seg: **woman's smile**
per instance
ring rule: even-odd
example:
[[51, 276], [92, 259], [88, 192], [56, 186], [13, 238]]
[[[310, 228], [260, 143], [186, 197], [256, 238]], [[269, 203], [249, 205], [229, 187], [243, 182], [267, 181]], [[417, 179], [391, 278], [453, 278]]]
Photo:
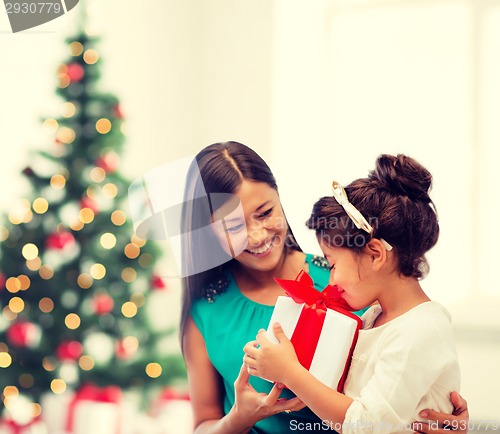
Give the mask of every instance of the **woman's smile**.
[[258, 247], [254, 248], [249, 248], [245, 249], [245, 252], [257, 257], [263, 257], [268, 256], [271, 252], [274, 246], [274, 242], [276, 238], [277, 234], [275, 234], [270, 240]]

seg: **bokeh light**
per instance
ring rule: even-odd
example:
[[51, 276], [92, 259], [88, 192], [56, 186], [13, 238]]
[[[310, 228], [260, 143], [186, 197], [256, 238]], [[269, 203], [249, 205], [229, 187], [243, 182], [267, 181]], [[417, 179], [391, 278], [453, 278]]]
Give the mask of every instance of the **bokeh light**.
[[140, 253], [140, 249], [137, 245], [130, 243], [125, 246], [124, 251], [125, 255], [130, 259], [134, 259], [138, 257]]
[[95, 215], [93, 210], [89, 208], [84, 208], [80, 210], [80, 219], [82, 223], [87, 224], [91, 223], [94, 219]]
[[162, 369], [160, 365], [157, 363], [149, 363], [146, 367], [145, 371], [148, 376], [152, 378], [156, 378], [160, 377], [162, 373]]
[[0, 368], [8, 368], [12, 363], [12, 358], [9, 353], [5, 352], [0, 352]]
[[90, 273], [93, 278], [97, 280], [99, 280], [105, 277], [106, 273], [106, 269], [103, 264], [97, 263], [93, 265], [92, 265], [90, 269]]
[[93, 182], [98, 183], [102, 182], [105, 178], [106, 177], [106, 173], [103, 168], [99, 167], [94, 167], [90, 172], [90, 177]]
[[49, 203], [48, 202], [45, 198], [40, 197], [36, 199], [35, 199], [33, 203], [33, 210], [38, 214], [43, 214], [47, 211], [49, 207]]
[[18, 314], [19, 313], [23, 311], [25, 307], [25, 304], [23, 300], [19, 297], [14, 297], [10, 299], [9, 303], [9, 307], [11, 311]]
[[74, 313], [69, 313], [65, 318], [65, 324], [69, 329], [73, 330], [77, 329], [80, 325], [81, 324], [81, 320], [79, 316], [78, 315]]
[[101, 134], [108, 134], [112, 127], [112, 125], [109, 119], [105, 118], [100, 118], [96, 123], [96, 130]]
[[75, 56], [80, 56], [83, 52], [84, 48], [82, 44], [80, 42], [76, 41], [69, 44], [69, 49], [70, 55]]
[[16, 293], [21, 290], [21, 283], [19, 279], [15, 277], [11, 277], [7, 279], [5, 284], [8, 291], [12, 293]]
[[93, 283], [93, 279], [91, 275], [87, 273], [82, 273], [78, 276], [77, 281], [77, 282], [80, 287], [84, 289], [87, 289], [91, 287]]
[[40, 266], [39, 273], [40, 277], [45, 280], [48, 280], [52, 278], [54, 274], [54, 269], [49, 265], [45, 265], [47, 264]]
[[65, 102], [62, 107], [62, 115], [67, 118], [69, 118], [75, 115], [76, 113], [76, 107], [74, 103], [70, 102]]
[[104, 185], [102, 189], [103, 195], [108, 198], [114, 198], [116, 197], [118, 193], [118, 189], [116, 185], [112, 183], [108, 183]]
[[44, 121], [42, 125], [43, 130], [49, 134], [54, 134], [57, 130], [59, 125], [57, 121], [57, 120], [50, 118]]
[[57, 175], [52, 176], [50, 183], [51, 187], [55, 189], [56, 190], [61, 190], [65, 187], [66, 181], [65, 177], [59, 174], [55, 174]]
[[41, 258], [37, 257], [35, 259], [26, 261], [27, 268], [31, 270], [31, 271], [35, 271], [39, 270], [42, 264]]
[[28, 243], [24, 245], [22, 249], [22, 253], [23, 257], [27, 260], [31, 260], [35, 259], [38, 255], [38, 247], [32, 243]]
[[61, 394], [65, 392], [66, 390], [66, 383], [61, 379], [56, 379], [52, 380], [50, 387], [52, 391], [56, 394]]
[[50, 313], [54, 308], [54, 303], [51, 298], [45, 297], [41, 299], [39, 303], [39, 308], [42, 312], [46, 313]]
[[124, 224], [126, 221], [126, 214], [121, 210], [117, 210], [112, 213], [111, 218], [112, 223], [116, 225], [116, 226], [120, 226]]
[[137, 273], [135, 269], [131, 267], [126, 267], [126, 268], [122, 270], [121, 276], [124, 281], [128, 283], [130, 283], [134, 281], [137, 277]]
[[87, 371], [91, 370], [94, 368], [95, 364], [94, 360], [91, 356], [85, 355], [79, 358], [79, 365], [82, 370]]
[[93, 49], [87, 49], [83, 55], [83, 57], [85, 62], [90, 65], [94, 64], [98, 61], [99, 57], [99, 55], [97, 51]]

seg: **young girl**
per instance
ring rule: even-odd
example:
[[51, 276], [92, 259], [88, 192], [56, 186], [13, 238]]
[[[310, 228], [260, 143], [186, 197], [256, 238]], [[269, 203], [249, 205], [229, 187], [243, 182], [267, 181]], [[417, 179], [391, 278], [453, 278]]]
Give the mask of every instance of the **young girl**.
[[382, 155], [377, 159], [376, 168], [368, 177], [354, 181], [344, 189], [334, 181], [334, 196], [320, 199], [315, 205], [307, 226], [316, 231], [320, 246], [331, 267], [330, 283], [339, 287], [345, 300], [355, 309], [376, 303], [362, 316], [364, 325], [360, 333], [343, 394], [329, 388], [317, 380], [299, 364], [292, 345], [278, 325], [273, 327], [280, 344], [270, 344], [262, 330], [257, 336], [257, 341], [246, 344], [244, 360], [251, 374], [286, 384], [315, 414], [339, 432], [393, 432], [412, 431], [411, 422], [418, 419], [420, 410], [431, 407], [444, 412], [452, 411], [449, 400], [450, 392], [459, 388], [459, 370], [449, 315], [443, 307], [429, 299], [418, 282], [429, 271], [424, 254], [437, 243], [439, 228], [435, 207], [428, 194], [431, 186], [431, 174], [415, 160], [403, 155]]

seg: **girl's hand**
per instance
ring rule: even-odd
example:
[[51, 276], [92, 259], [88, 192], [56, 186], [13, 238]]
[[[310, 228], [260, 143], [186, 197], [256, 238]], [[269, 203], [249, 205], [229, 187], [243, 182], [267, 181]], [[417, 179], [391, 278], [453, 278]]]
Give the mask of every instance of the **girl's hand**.
[[414, 422], [414, 429], [420, 433], [429, 433], [442, 434], [449, 433], [450, 430], [460, 433], [468, 433], [469, 415], [468, 408], [466, 400], [461, 395], [456, 392], [452, 392], [450, 395], [450, 399], [454, 407], [452, 415], [445, 413], [438, 412], [433, 410], [427, 409], [420, 412], [420, 416], [434, 422], [429, 423], [419, 422]]
[[235, 404], [232, 411], [239, 422], [246, 422], [247, 426], [252, 426], [258, 421], [278, 413], [285, 411], [298, 411], [306, 406], [299, 398], [285, 399], [279, 397], [283, 388], [283, 384], [279, 383], [275, 384], [269, 394], [261, 393], [257, 392], [249, 383], [249, 379], [250, 375], [245, 364], [243, 364], [239, 374], [234, 384], [235, 388]]
[[[273, 332], [278, 341], [278, 344], [271, 343], [266, 337], [265, 330], [261, 329], [257, 335], [257, 341], [247, 343], [244, 348], [245, 353], [244, 362], [247, 366], [251, 375], [255, 375], [268, 380], [286, 384], [286, 377], [292, 372], [294, 367], [301, 366], [298, 360], [294, 349], [290, 341], [286, 336], [278, 323], [273, 324]], [[261, 348], [256, 348], [258, 344]]]

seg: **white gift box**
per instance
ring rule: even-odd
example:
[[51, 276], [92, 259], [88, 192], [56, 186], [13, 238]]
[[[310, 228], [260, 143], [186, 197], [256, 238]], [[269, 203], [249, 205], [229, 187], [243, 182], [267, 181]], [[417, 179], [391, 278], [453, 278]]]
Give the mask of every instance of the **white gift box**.
[[105, 402], [93, 400], [87, 397], [75, 400], [75, 393], [71, 392], [60, 394], [47, 393], [41, 399], [42, 413], [42, 418], [45, 423], [49, 434], [135, 434], [137, 430], [137, 420], [139, 405], [133, 393], [123, 393], [119, 403], [113, 402]]
[[68, 391], [62, 394], [55, 394], [51, 392], [44, 394], [41, 399], [42, 414], [41, 416], [47, 427], [48, 432], [51, 434], [64, 434], [65, 432], [68, 414], [69, 405], [74, 396], [73, 392]]
[[96, 402], [83, 400], [75, 406], [74, 413], [74, 421], [72, 434], [120, 434], [120, 405], [115, 403], [103, 402]]
[[[317, 343], [314, 338], [302, 340], [311, 346], [306, 351], [314, 351], [310, 366], [304, 366], [320, 381], [333, 389], [342, 391], [352, 353], [362, 322], [357, 316], [343, 309], [327, 308], [323, 305], [318, 308], [326, 311]], [[322, 303], [314, 303], [308, 306], [304, 303], [296, 303], [292, 297], [279, 296], [275, 306], [266, 335], [268, 340], [274, 343], [278, 343], [272, 330], [273, 323], [279, 322], [286, 336], [294, 343], [293, 334], [308, 332], [303, 330], [297, 330], [297, 325], [305, 307], [313, 309]], [[306, 273], [301, 273], [296, 281], [287, 281], [276, 279], [288, 292], [292, 288], [286, 283], [295, 282], [295, 289], [299, 288], [297, 294], [303, 291], [308, 292], [311, 297], [317, 297], [321, 302], [329, 297], [317, 291], [312, 286], [312, 282]], [[304, 348], [298, 348], [294, 345], [297, 354], [303, 352]], [[297, 283], [301, 280], [302, 287], [311, 284], [310, 288], [301, 288]], [[304, 283], [303, 276], [307, 276]], [[317, 319], [318, 315], [312, 316]]]
[[194, 421], [191, 402], [187, 400], [177, 400], [173, 399], [165, 402], [161, 405], [157, 416], [158, 424], [160, 427], [161, 434], [189, 434], [193, 432], [194, 428]]

